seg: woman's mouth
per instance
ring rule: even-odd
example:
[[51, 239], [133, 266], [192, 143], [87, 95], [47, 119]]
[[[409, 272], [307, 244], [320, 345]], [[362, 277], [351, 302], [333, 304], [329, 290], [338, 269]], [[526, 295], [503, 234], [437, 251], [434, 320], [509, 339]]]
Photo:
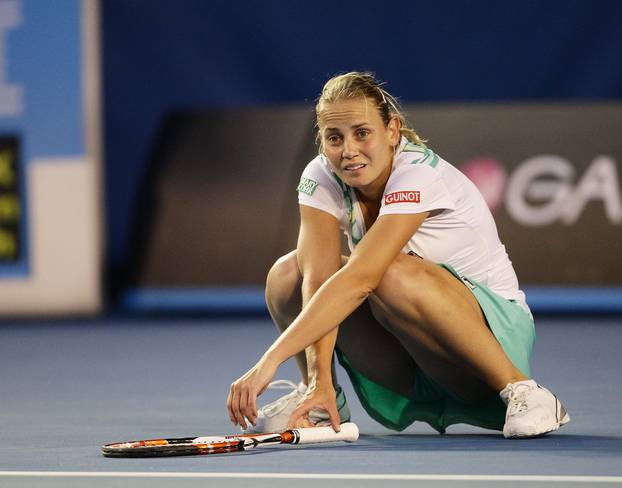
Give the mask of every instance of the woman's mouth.
[[349, 164], [344, 167], [344, 171], [356, 171], [361, 169], [365, 167], [366, 165], [367, 164], [359, 163], [351, 163], [353, 164]]

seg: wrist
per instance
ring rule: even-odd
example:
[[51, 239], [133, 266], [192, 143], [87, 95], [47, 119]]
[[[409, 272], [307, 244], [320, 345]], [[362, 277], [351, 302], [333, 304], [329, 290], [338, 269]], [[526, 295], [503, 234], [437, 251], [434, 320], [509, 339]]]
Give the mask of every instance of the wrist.
[[314, 373], [309, 372], [308, 379], [308, 385], [316, 388], [333, 387], [332, 375], [330, 372], [322, 374]]
[[271, 350], [267, 350], [261, 358], [259, 362], [265, 366], [276, 370], [278, 368], [282, 361], [279, 361], [277, 354]]
[[316, 357], [307, 353], [307, 376], [309, 382], [326, 383], [332, 383], [332, 364], [330, 360], [326, 361], [321, 361]]

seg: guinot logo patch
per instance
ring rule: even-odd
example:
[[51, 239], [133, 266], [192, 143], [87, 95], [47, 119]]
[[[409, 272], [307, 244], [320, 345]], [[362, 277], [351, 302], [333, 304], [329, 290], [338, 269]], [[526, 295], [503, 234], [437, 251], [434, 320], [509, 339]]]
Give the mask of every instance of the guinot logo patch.
[[420, 203], [421, 199], [420, 191], [401, 191], [397, 192], [394, 192], [384, 195], [384, 204], [386, 205], [398, 203]]

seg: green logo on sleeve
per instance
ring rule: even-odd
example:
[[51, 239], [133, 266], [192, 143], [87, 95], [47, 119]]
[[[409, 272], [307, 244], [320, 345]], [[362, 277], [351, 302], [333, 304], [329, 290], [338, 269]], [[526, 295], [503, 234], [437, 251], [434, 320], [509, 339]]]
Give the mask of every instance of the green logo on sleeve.
[[310, 196], [312, 196], [318, 186], [318, 182], [314, 180], [307, 178], [303, 176], [300, 180], [299, 184], [296, 191], [304, 193]]

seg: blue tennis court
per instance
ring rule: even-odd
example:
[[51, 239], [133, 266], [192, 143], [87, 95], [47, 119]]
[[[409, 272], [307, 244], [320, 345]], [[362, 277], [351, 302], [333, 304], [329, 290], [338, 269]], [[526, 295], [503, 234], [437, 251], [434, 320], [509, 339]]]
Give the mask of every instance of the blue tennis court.
[[[424, 424], [416, 423], [400, 434], [385, 429], [365, 415], [342, 370], [340, 377], [362, 437], [354, 444], [268, 448], [240, 454], [200, 457], [141, 459], [108, 459], [100, 455], [101, 444], [137, 438], [235, 433], [226, 416], [225, 401], [229, 383], [246, 370], [276, 335], [268, 319], [113, 319], [89, 321], [35, 322], [4, 322], [0, 328], [0, 362], [2, 442], [0, 448], [0, 487], [106, 486], [187, 486], [198, 483], [223, 483], [247, 487], [250, 478], [255, 486], [311, 485], [320, 482], [327, 486], [528, 486], [594, 486], [622, 484], [622, 423], [619, 416], [622, 388], [618, 380], [622, 330], [619, 318], [586, 317], [539, 319], [533, 366], [535, 376], [563, 398], [573, 421], [553, 435], [531, 440], [508, 441], [499, 433], [461, 425], [452, 426], [444, 436], [436, 434]], [[296, 370], [291, 361], [281, 367], [276, 377], [296, 379]]]

